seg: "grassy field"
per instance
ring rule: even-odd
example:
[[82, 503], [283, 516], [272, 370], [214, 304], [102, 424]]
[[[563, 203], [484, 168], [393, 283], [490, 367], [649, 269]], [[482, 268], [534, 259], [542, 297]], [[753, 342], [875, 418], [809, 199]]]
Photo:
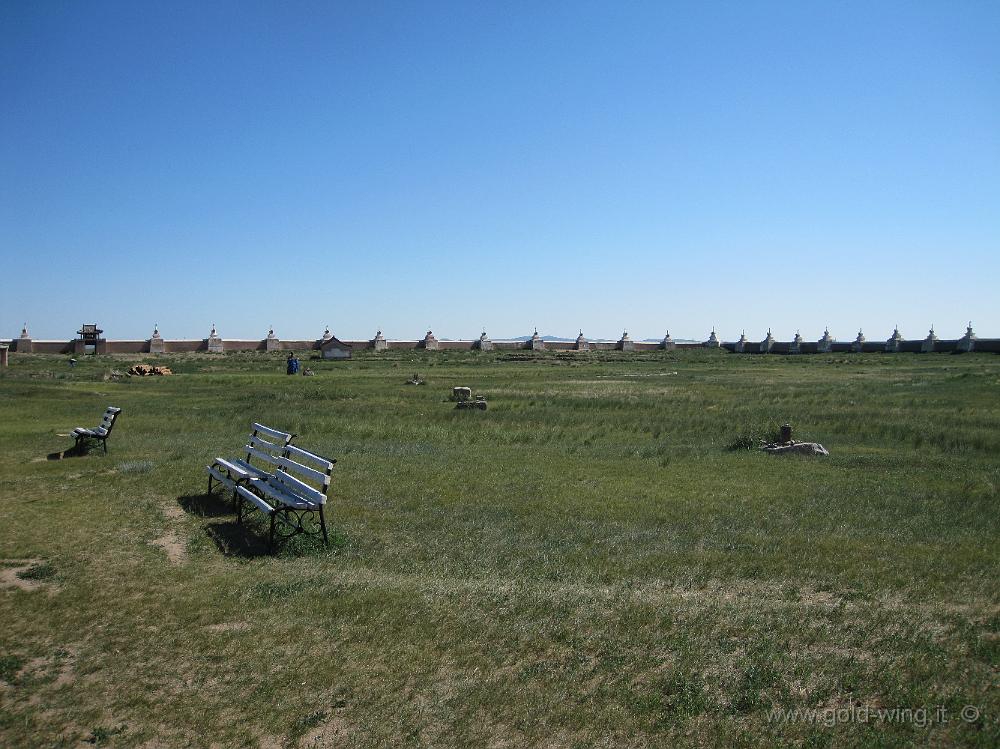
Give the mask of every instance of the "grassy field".
[[[104, 376], [129, 358], [87, 358], [71, 371], [62, 357], [15, 356], [0, 377], [0, 746], [293, 747], [376, 746], [998, 746], [1000, 710], [1000, 357], [985, 355], [750, 357], [698, 351], [648, 354], [492, 354], [391, 352], [340, 363], [305, 361], [316, 377], [285, 377], [280, 354], [141, 357], [173, 368], [177, 376], [109, 381]], [[301, 538], [267, 556], [260, 522], [238, 525], [226, 501], [205, 496], [205, 466], [217, 455], [237, 456], [253, 419], [297, 433], [296, 443], [337, 459], [329, 506], [331, 548]], [[71, 427], [95, 424], [107, 404], [124, 407], [109, 453], [47, 461], [47, 454], [70, 446]], [[774, 432], [785, 421], [831, 450], [830, 458], [777, 457], [731, 447]], [[456, 384], [489, 396], [489, 411], [457, 411], [445, 398]], [[404, 384], [417, 371], [427, 385]]]

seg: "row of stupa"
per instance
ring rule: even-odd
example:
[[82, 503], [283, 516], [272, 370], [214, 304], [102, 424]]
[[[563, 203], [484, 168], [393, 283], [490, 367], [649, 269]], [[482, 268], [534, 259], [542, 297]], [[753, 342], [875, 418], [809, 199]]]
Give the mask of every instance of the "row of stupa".
[[[209, 352], [215, 350], [222, 351], [224, 342], [213, 322], [207, 340]], [[151, 353], [162, 352], [164, 340], [156, 323], [149, 339]], [[377, 330], [375, 337], [369, 341], [374, 349], [379, 350], [388, 348], [388, 342], [381, 330]], [[264, 340], [268, 350], [279, 348], [280, 341], [271, 325]], [[544, 349], [546, 343], [535, 327], [533, 336], [528, 342], [528, 347], [535, 349]], [[426, 349], [437, 349], [439, 341], [429, 329], [421, 342]], [[480, 337], [476, 342], [477, 346], [483, 350], [491, 350], [492, 341], [484, 330]], [[632, 350], [633, 342], [625, 330], [617, 343], [622, 350]], [[576, 347], [581, 350], [588, 350], [591, 342], [583, 335], [582, 328], [575, 342]], [[328, 325], [319, 340], [321, 343], [336, 340]], [[32, 339], [25, 323], [18, 340], [30, 343]], [[665, 348], [672, 347], [674, 342], [668, 331], [660, 343]], [[712, 337], [716, 336], [713, 329]]]
[[[546, 342], [535, 327], [532, 337], [526, 342], [525, 347], [534, 350], [545, 350]], [[484, 351], [493, 350], [493, 342], [484, 330], [478, 340], [474, 342], [474, 347]], [[623, 331], [621, 338], [616, 343], [616, 348], [626, 351], [634, 350], [635, 346], [627, 331]], [[439, 348], [440, 342], [429, 329], [421, 343], [423, 348], [434, 350]], [[574, 343], [574, 349], [583, 351], [591, 349], [591, 341], [584, 336], [581, 328], [579, 334]], [[383, 350], [388, 348], [388, 343], [380, 329], [372, 341], [374, 350]], [[659, 345], [663, 348], [674, 348], [675, 344], [668, 331]]]
[[[970, 352], [974, 350], [977, 339], [970, 321], [963, 337], [957, 341], [957, 350]], [[884, 351], [892, 353], [901, 351], [906, 340], [901, 334], [897, 325], [884, 345]], [[817, 342], [816, 351], [820, 353], [832, 352], [835, 341], [826, 327], [823, 335]], [[939, 339], [932, 325], [927, 336], [922, 340], [921, 351], [926, 353], [935, 351]], [[866, 340], [863, 331], [859, 330], [857, 335], [851, 344], [851, 350], [855, 352], [867, 351], [871, 349]], [[777, 343], [769, 327], [766, 338], [757, 346], [757, 352], [766, 353], [774, 349]], [[735, 343], [733, 350], [738, 353], [749, 351], [752, 345], [744, 330], [740, 339]], [[794, 353], [803, 350], [805, 342], [798, 330], [793, 340], [789, 345], [789, 352]], [[714, 330], [705, 345], [711, 347], [722, 347]]]
[[[898, 352], [904, 340], [897, 325], [885, 343], [885, 352]], [[977, 339], [970, 320], [965, 334], [959, 341], [960, 350], [973, 351]], [[835, 342], [827, 326], [823, 335], [817, 342], [817, 351], [829, 353]], [[939, 339], [932, 325], [927, 336], [923, 341], [922, 351], [932, 352]], [[527, 345], [530, 349], [544, 350], [546, 343], [536, 327]], [[758, 350], [764, 352], [772, 350], [777, 342], [769, 327], [766, 337], [760, 342]], [[388, 349], [388, 341], [379, 328], [371, 342], [375, 350]], [[634, 350], [634, 343], [625, 329], [616, 344], [620, 350]], [[429, 329], [422, 341], [424, 349], [437, 350], [439, 341]], [[708, 339], [702, 344], [708, 348], [721, 348], [723, 344], [713, 327]], [[746, 351], [750, 342], [744, 329], [740, 338], [734, 345], [734, 350], [739, 353]], [[575, 343], [576, 350], [589, 350], [591, 341], [585, 337], [581, 329]], [[853, 350], [860, 352], [865, 348], [866, 339], [861, 329], [852, 343]], [[481, 350], [491, 350], [492, 341], [484, 330], [476, 343]], [[221, 345], [222, 340], [213, 324], [208, 338], [210, 351], [214, 341]], [[799, 331], [790, 344], [792, 352], [800, 349], [805, 342]], [[666, 350], [676, 345], [668, 330], [659, 345]], [[265, 341], [272, 342], [277, 349], [278, 339], [272, 326], [268, 331]], [[335, 338], [326, 326], [320, 341], [325, 342]], [[150, 341], [163, 340], [156, 325], [155, 326]], [[22, 330], [22, 337], [26, 336], [26, 330]]]
[[[760, 342], [748, 340], [745, 330], [739, 340], [731, 343], [722, 341], [714, 329], [703, 343], [680, 343], [681, 347], [725, 348], [736, 353], [789, 353], [808, 352], [827, 353], [837, 350], [898, 352], [904, 350], [929, 352], [951, 348], [960, 351], [976, 351], [977, 339], [970, 322], [963, 337], [956, 341], [940, 342], [932, 326], [927, 336], [917, 345], [917, 341], [905, 341], [897, 326], [884, 344], [868, 342], [861, 330], [850, 344], [836, 342], [827, 328], [817, 343], [806, 342], [798, 331], [791, 342], [777, 342], [769, 328], [765, 338]], [[646, 341], [636, 344], [625, 330], [616, 343], [606, 340], [592, 341], [584, 336], [582, 330], [572, 344], [565, 342], [545, 341], [536, 328], [530, 339], [519, 344], [528, 349], [543, 350], [547, 347], [585, 351], [593, 347], [618, 349], [623, 351], [646, 350], [650, 348], [673, 349], [678, 347], [668, 331], [662, 340], [654, 343]], [[321, 349], [341, 345], [347, 348], [368, 348], [381, 351], [392, 347], [380, 329], [371, 340], [340, 342], [327, 325], [321, 337], [314, 342], [300, 341], [292, 342], [309, 344]], [[423, 339], [409, 342], [410, 346], [434, 350], [464, 343], [468, 347], [486, 351], [494, 349], [494, 343], [484, 330], [478, 340], [460, 341], [439, 341], [429, 329]], [[202, 350], [221, 353], [239, 341], [224, 341], [213, 324]], [[150, 353], [164, 353], [169, 347], [155, 324], [152, 334], [145, 342]], [[25, 323], [19, 338], [11, 340], [18, 352], [32, 351], [32, 340]], [[259, 347], [267, 350], [277, 350], [287, 347], [278, 338], [272, 326]], [[994, 338], [983, 341], [991, 350]], [[512, 342], [504, 341], [499, 347], [508, 348]]]

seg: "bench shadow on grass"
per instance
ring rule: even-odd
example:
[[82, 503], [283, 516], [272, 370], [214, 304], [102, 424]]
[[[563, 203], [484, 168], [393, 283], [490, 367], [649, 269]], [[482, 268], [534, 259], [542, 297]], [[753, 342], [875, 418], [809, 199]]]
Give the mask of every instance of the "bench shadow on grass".
[[213, 493], [207, 494], [186, 495], [177, 498], [177, 502], [185, 512], [202, 517], [218, 517], [228, 515], [235, 515], [235, 510], [229, 494], [223, 495]]
[[64, 450], [47, 454], [46, 459], [50, 461], [54, 461], [77, 457], [82, 457], [88, 455], [90, 451], [89, 447], [75, 445]]
[[187, 513], [204, 518], [220, 518], [228, 516], [229, 520], [207, 523], [203, 529], [224, 556], [243, 558], [253, 558], [270, 555], [266, 543], [261, 537], [245, 524], [237, 524], [235, 516], [235, 509], [228, 495], [204, 494], [186, 495], [177, 498], [178, 505]]
[[225, 557], [254, 558], [272, 555], [265, 541], [245, 525], [239, 524], [234, 519], [230, 521], [211, 523], [205, 526], [205, 531]]
[[[237, 523], [235, 510], [228, 494], [202, 494], [178, 496], [177, 503], [186, 513], [203, 518], [228, 518], [208, 523], [203, 526], [206, 533], [224, 556], [248, 559], [269, 556], [299, 556], [323, 553], [331, 550], [323, 545], [317, 526], [311, 534], [298, 535], [290, 539], [279, 539], [274, 550], [269, 549], [267, 543], [268, 528], [266, 520], [262, 522], [258, 513], [245, 514], [243, 523]], [[344, 538], [331, 529], [330, 534], [330, 547], [336, 550], [345, 544]]]

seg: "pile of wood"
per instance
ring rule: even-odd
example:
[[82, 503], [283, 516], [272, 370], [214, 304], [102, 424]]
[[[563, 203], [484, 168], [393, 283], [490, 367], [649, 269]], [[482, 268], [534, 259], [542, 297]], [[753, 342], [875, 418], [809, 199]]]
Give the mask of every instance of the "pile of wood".
[[169, 367], [163, 367], [138, 364], [129, 368], [126, 373], [129, 376], [163, 376], [172, 375], [173, 373]]

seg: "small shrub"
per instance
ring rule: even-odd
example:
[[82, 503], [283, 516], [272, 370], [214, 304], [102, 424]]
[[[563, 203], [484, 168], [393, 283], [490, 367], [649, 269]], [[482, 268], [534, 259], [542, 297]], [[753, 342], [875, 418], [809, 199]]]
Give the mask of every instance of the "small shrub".
[[687, 716], [700, 714], [706, 710], [708, 703], [701, 679], [697, 674], [678, 674], [664, 686], [664, 706], [667, 712]]
[[24, 659], [17, 656], [9, 655], [0, 656], [0, 680], [11, 683], [25, 663]]
[[762, 443], [775, 443], [780, 441], [781, 437], [780, 432], [776, 431], [771, 432], [761, 429], [750, 428], [731, 439], [727, 445], [727, 449], [733, 451], [739, 451], [743, 450], [750, 451], [758, 449]]
[[776, 685], [779, 679], [778, 673], [770, 664], [763, 662], [751, 662], [744, 667], [742, 676], [732, 700], [732, 708], [741, 713], [746, 713], [771, 703], [765, 692]]
[[759, 448], [762, 438], [759, 434], [750, 433], [746, 433], [734, 437], [726, 446], [727, 450], [734, 451], [751, 451]]
[[321, 710], [299, 718], [295, 722], [293, 726], [293, 731], [295, 735], [299, 735], [303, 734], [310, 729], [319, 725], [323, 722], [327, 715], [326, 711]]
[[56, 571], [53, 565], [47, 561], [42, 563], [34, 565], [25, 570], [18, 571], [16, 575], [18, 578], [26, 580], [45, 580], [54, 576]]
[[84, 742], [95, 745], [101, 745], [105, 743], [114, 736], [123, 733], [126, 728], [125, 724], [114, 728], [99, 727], [92, 729], [91, 734]]

